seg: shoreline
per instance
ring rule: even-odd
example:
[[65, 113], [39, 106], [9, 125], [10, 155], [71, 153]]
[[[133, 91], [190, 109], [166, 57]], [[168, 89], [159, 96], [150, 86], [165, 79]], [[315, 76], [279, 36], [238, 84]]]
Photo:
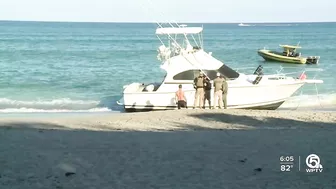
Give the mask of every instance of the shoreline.
[[[1, 118], [12, 117], [16, 118], [23, 117], [38, 117], [36, 118], [48, 116], [49, 117], [71, 117], [76, 116], [97, 115], [109, 115], [130, 114], [134, 114], [148, 112], [169, 112], [178, 110], [156, 110], [152, 111], [134, 112], [126, 112], [122, 109], [123, 110], [119, 109], [118, 110], [102, 111], [94, 112], [90, 111], [74, 112], [68, 111], [70, 112], [64, 111], [66, 112], [1, 112], [0, 115], [0, 120]], [[250, 111], [262, 111], [281, 112], [285, 111], [292, 112], [302, 111], [309, 112], [336, 112], [336, 105], [331, 105], [333, 106], [328, 106], [322, 107], [318, 106], [308, 107], [300, 107], [296, 108], [288, 107], [279, 107], [278, 109], [274, 110], [247, 110]], [[248, 109], [229, 109], [225, 111], [245, 111]], [[191, 108], [186, 111], [196, 111]], [[217, 111], [215, 110], [210, 110], [206, 108], [205, 110], [212, 111]], [[185, 111], [183, 108], [181, 111]]]

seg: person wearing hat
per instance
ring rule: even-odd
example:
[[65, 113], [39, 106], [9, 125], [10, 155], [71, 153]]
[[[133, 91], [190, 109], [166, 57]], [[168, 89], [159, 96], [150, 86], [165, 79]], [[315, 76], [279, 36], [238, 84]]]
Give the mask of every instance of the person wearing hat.
[[217, 73], [217, 77], [214, 80], [214, 85], [213, 83], [214, 89], [214, 105], [213, 107], [214, 109], [217, 108], [217, 105], [219, 101], [219, 108], [221, 109], [223, 106], [223, 97], [222, 99], [223, 91], [222, 87], [223, 85], [223, 78], [219, 77], [222, 75], [219, 73]]
[[204, 82], [205, 84], [204, 76], [203, 72], [200, 72], [199, 76], [194, 79], [194, 88], [196, 89], [194, 103], [194, 108], [193, 106], [194, 110], [198, 104], [199, 106], [199, 108], [203, 108], [204, 96]]

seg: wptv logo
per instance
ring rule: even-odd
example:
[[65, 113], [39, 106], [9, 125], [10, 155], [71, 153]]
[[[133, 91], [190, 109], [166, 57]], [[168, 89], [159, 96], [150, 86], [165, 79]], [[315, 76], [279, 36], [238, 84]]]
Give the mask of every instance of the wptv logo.
[[323, 170], [323, 169], [319, 156], [315, 154], [311, 154], [307, 156], [306, 160], [306, 164], [308, 168], [307, 167], [306, 172], [322, 172]]

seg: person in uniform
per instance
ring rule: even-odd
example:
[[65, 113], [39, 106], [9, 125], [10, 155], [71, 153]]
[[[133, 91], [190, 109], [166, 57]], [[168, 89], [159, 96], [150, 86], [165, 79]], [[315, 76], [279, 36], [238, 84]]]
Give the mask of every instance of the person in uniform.
[[178, 109], [181, 109], [181, 107], [186, 108], [187, 108], [187, 102], [183, 89], [182, 91], [182, 86], [181, 83], [178, 87], [178, 91], [176, 91], [175, 99], [177, 103]]
[[219, 77], [222, 75], [219, 73], [217, 73], [217, 77], [214, 80], [214, 85], [213, 83], [214, 89], [214, 105], [213, 107], [214, 109], [217, 108], [217, 104], [219, 103], [219, 108], [221, 109], [223, 106], [223, 97], [222, 99], [223, 91], [222, 89], [223, 85], [223, 78]]
[[205, 108], [206, 101], [208, 101], [209, 105], [209, 109], [211, 109], [211, 90], [212, 86], [211, 88], [210, 78], [206, 77], [205, 76], [204, 96], [204, 100], [203, 105], [204, 103], [204, 110]]
[[222, 92], [222, 97], [223, 101], [224, 109], [227, 109], [227, 100], [228, 86], [226, 77], [223, 77], [222, 90], [223, 94]]
[[193, 106], [194, 110], [198, 104], [200, 109], [201, 108], [203, 107], [204, 90], [204, 83], [205, 83], [204, 79], [204, 75], [201, 71], [199, 75], [199, 76], [194, 79], [194, 88], [196, 89], [194, 103], [194, 108]]

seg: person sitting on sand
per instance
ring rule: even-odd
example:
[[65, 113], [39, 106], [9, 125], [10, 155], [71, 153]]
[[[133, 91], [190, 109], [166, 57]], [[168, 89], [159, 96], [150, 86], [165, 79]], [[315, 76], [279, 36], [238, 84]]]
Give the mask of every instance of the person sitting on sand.
[[178, 109], [182, 109], [180, 108], [183, 107], [187, 108], [187, 102], [183, 89], [182, 91], [182, 86], [181, 84], [177, 87], [179, 87], [178, 91], [176, 91], [175, 99], [177, 102]]

